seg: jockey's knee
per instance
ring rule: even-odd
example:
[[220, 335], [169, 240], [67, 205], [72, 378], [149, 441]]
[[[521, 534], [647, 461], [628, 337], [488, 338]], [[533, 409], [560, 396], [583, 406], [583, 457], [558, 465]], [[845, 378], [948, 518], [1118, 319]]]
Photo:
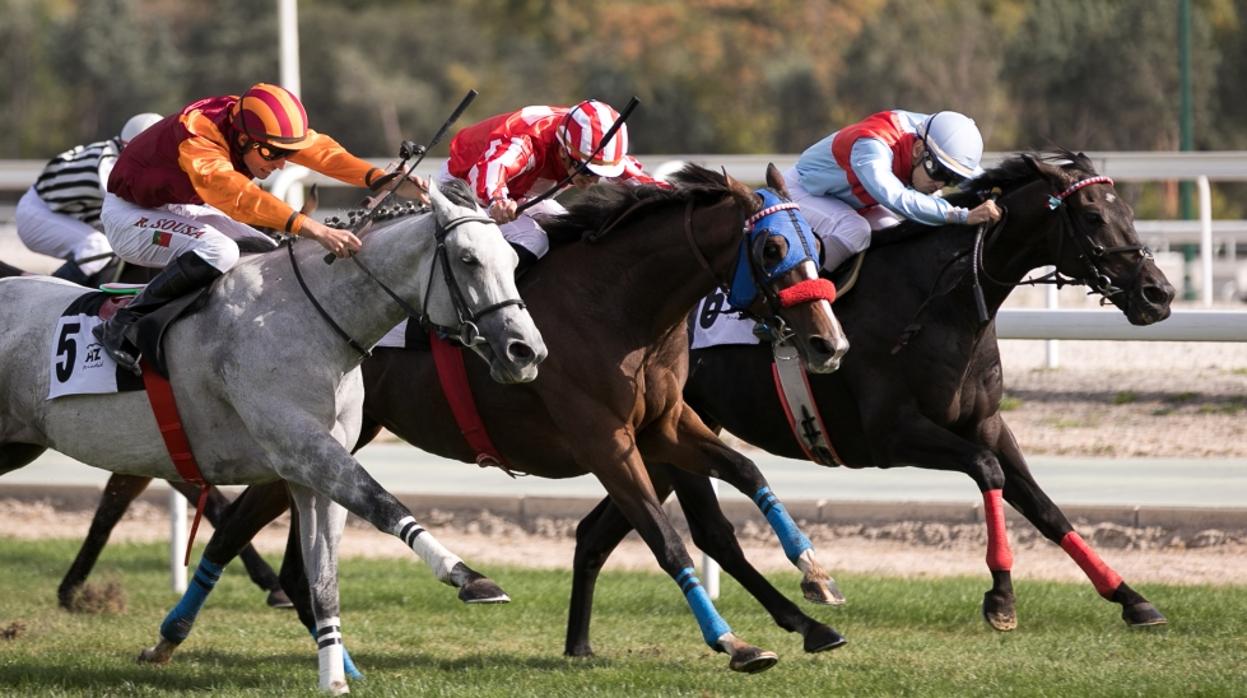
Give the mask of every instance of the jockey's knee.
[[871, 231], [869, 223], [861, 217], [854, 217], [842, 220], [831, 233], [822, 239], [823, 244], [822, 267], [828, 271], [833, 271], [851, 257], [855, 255], [869, 247]]
[[223, 274], [237, 264], [240, 254], [238, 245], [231, 239], [223, 235], [210, 235], [203, 238], [200, 244], [191, 251]]

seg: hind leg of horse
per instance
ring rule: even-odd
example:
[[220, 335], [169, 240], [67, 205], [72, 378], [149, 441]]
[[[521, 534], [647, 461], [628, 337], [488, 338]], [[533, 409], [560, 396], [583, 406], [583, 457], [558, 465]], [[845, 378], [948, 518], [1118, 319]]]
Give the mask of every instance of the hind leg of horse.
[[114, 528], [137, 496], [147, 488], [153, 478], [140, 476], [113, 474], [109, 479], [102, 494], [87, 535], [75, 559], [63, 578], [57, 590], [58, 603], [62, 608], [71, 609], [71, 601], [77, 589], [83, 585], [96, 563]]
[[338, 546], [345, 524], [347, 513], [343, 507], [311, 489], [290, 483], [289, 489], [299, 520], [301, 548], [315, 622], [320, 689], [335, 695], [349, 692], [344, 671], [343, 643], [341, 629], [338, 575]]
[[629, 443], [618, 443], [612, 439], [607, 441], [614, 453], [601, 453], [599, 463], [617, 462], [621, 467], [592, 470], [613, 500], [653, 553], [661, 566], [679, 586], [697, 621], [706, 644], [714, 650], [726, 652], [730, 657], [729, 667], [733, 670], [752, 673], [768, 669], [778, 661], [777, 655], [744, 642], [737, 637], [719, 614], [696, 576], [690, 556], [662, 508], [651, 484], [648, 473], [635, 448]]
[[1122, 580], [1121, 576], [1102, 560], [1078, 534], [1060, 509], [1037, 484], [1014, 437], [1003, 420], [997, 416], [999, 423], [999, 437], [995, 443], [1005, 475], [1004, 498], [1021, 513], [1047, 538], [1061, 547], [1079, 566], [1089, 578], [1100, 596], [1122, 606], [1122, 618], [1131, 627], [1142, 627], [1166, 624], [1167, 620], [1154, 606]]
[[187, 637], [192, 629], [196, 618], [227, 564], [240, 554], [257, 532], [286, 510], [289, 502], [286, 485], [281, 480], [249, 487], [225, 508], [217, 522], [198, 566], [181, 599], [167, 614], [159, 629], [160, 637], [156, 645], [144, 650], [139, 657], [139, 661], [162, 664], [170, 661], [174, 652]]
[[845, 600], [834, 579], [816, 559], [813, 546], [772, 490], [757, 466], [749, 459], [727, 446], [705, 425], [691, 408], [685, 406], [670, 424], [646, 432], [644, 445], [648, 457], [674, 464], [681, 469], [701, 476], [721, 478], [752, 499], [775, 533], [787, 557], [803, 574], [801, 585], [804, 597], [811, 602], [827, 605], [842, 605]]
[[1002, 501], [1002, 492], [1005, 476], [995, 453], [983, 445], [969, 441], [922, 416], [912, 411], [890, 414], [886, 427], [869, 429], [877, 453], [881, 455], [887, 466], [907, 466], [963, 472], [970, 476], [979, 487], [984, 499], [984, 516], [987, 527], [987, 551], [986, 560], [994, 585], [984, 596], [982, 611], [985, 621], [996, 630], [1007, 631], [1015, 629], [1017, 624], [1014, 596], [1011, 577], [1012, 555], [1008, 540]]

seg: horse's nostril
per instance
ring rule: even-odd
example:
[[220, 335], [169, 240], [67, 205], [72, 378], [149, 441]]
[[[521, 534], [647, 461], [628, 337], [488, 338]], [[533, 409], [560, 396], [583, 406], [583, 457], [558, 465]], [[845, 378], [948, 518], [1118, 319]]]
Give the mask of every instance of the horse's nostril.
[[1150, 285], [1144, 287], [1142, 291], [1142, 296], [1148, 303], [1155, 304], [1167, 304], [1172, 300], [1174, 293], [1172, 286], [1166, 286]]
[[508, 357], [515, 363], [532, 361], [536, 355], [535, 351], [525, 342], [513, 342], [508, 345]]
[[831, 343], [821, 336], [813, 335], [808, 338], [809, 347], [815, 352], [821, 355], [830, 355], [834, 353]]

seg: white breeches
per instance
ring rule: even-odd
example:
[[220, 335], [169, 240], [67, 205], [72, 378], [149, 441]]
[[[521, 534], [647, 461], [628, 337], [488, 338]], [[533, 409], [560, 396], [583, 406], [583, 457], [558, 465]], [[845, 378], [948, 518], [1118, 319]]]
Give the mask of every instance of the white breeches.
[[117, 255], [127, 262], [142, 266], [162, 268], [185, 252], [192, 251], [219, 271], [226, 272], [238, 262], [239, 248], [235, 241], [251, 237], [270, 239], [254, 228], [231, 218], [220, 210], [204, 204], [170, 204], [152, 209], [143, 208], [109, 193], [105, 198], [102, 215], [106, 235]]
[[[794, 167], [783, 174], [792, 200], [800, 204], [802, 213], [824, 245], [824, 268], [830, 271], [850, 256], [866, 249], [870, 244], [872, 224], [864, 215], [859, 213], [850, 205], [834, 197], [811, 194], [800, 185], [799, 176]], [[877, 210], [887, 214], [886, 208], [877, 206], [867, 210], [868, 214]]]
[[[21, 198], [15, 212], [17, 232], [24, 245], [32, 251], [60, 259], [72, 259], [76, 261], [107, 254], [112, 250], [105, 235], [91, 226], [74, 217], [52, 211], [32, 186]], [[83, 273], [89, 275], [100, 271], [109, 261], [108, 256], [100, 259], [77, 264]]]

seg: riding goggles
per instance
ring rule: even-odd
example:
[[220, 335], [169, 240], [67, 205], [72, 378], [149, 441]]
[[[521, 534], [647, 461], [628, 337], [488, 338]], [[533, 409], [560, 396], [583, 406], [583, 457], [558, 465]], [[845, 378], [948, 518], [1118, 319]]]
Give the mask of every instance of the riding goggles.
[[253, 141], [252, 146], [259, 156], [266, 161], [275, 161], [280, 159], [287, 158], [294, 154], [296, 151], [273, 146], [269, 144], [256, 141]]
[[928, 151], [923, 154], [921, 164], [927, 176], [933, 180], [947, 184], [958, 184], [965, 180], [965, 178], [946, 167], [941, 163]]

